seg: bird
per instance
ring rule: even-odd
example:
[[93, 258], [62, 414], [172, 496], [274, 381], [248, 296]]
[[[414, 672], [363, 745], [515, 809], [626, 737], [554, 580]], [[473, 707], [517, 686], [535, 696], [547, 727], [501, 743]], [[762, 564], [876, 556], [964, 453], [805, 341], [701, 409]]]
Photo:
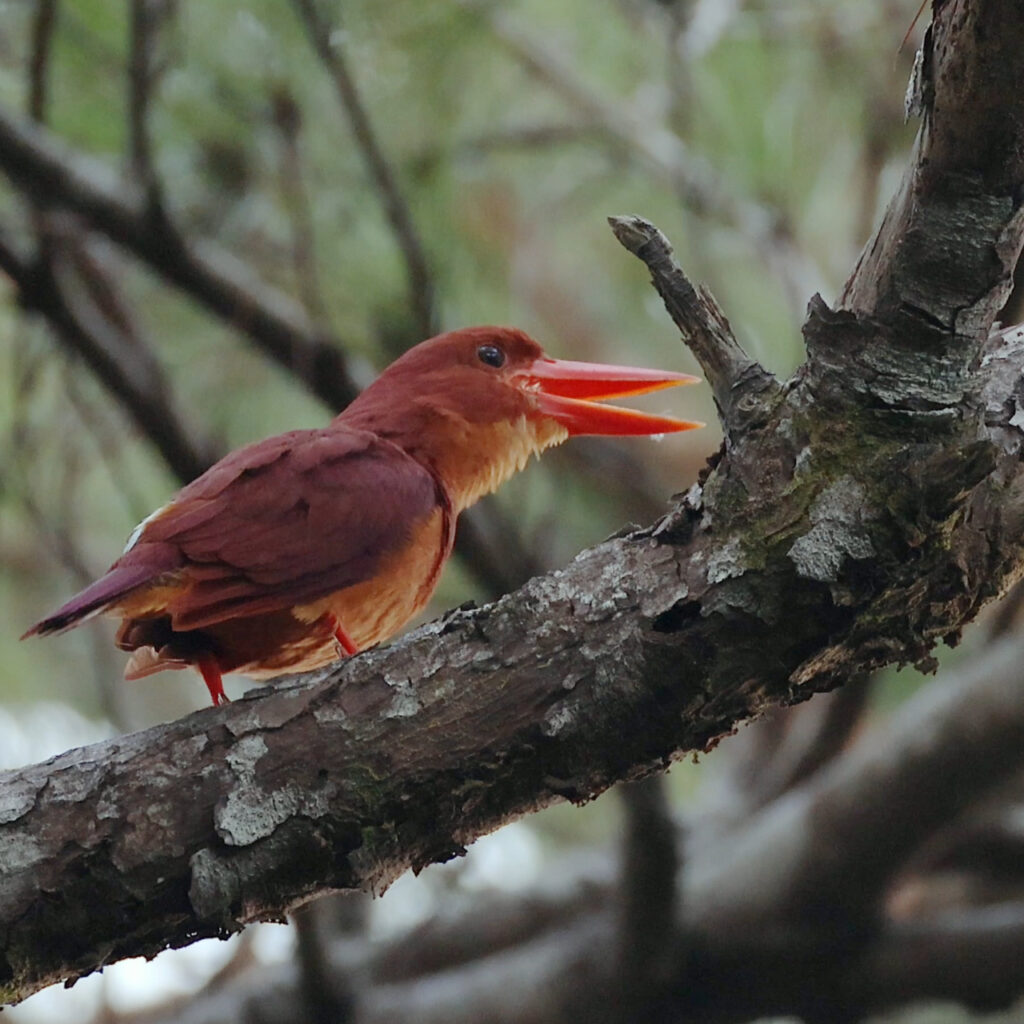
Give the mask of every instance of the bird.
[[233, 450], [135, 527], [123, 552], [104, 575], [26, 631], [23, 638], [61, 633], [103, 613], [121, 618], [114, 643], [130, 654], [124, 674], [130, 681], [167, 669], [195, 668], [204, 680], [214, 707], [227, 701], [221, 676], [234, 671], [257, 680], [314, 669], [372, 646], [394, 635], [428, 603], [452, 550], [458, 514], [523, 468], [530, 457], [577, 435], [649, 435], [691, 430], [704, 424], [602, 404], [599, 400], [636, 395], [700, 380], [686, 373], [554, 359], [525, 332], [510, 327], [484, 326], [452, 330], [408, 349], [325, 427], [289, 431]]

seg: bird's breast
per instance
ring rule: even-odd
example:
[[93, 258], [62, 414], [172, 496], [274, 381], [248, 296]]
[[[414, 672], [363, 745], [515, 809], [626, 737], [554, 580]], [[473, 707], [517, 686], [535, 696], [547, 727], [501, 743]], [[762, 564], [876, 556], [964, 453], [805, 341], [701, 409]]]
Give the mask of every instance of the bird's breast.
[[360, 651], [392, 637], [426, 606], [438, 582], [453, 541], [454, 523], [451, 512], [439, 506], [432, 515], [414, 531], [405, 545], [398, 548], [385, 559], [373, 577], [317, 600], [292, 608], [291, 617], [308, 627], [293, 634], [274, 656], [237, 669], [253, 678], [268, 678], [280, 673], [311, 670], [335, 660], [338, 656], [333, 635], [324, 617], [333, 615]]

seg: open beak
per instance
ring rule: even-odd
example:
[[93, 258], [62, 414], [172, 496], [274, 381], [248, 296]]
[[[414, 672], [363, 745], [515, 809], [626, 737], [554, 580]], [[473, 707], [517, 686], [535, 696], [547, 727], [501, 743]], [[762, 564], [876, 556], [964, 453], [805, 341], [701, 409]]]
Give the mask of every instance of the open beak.
[[677, 372], [603, 364], [596, 364], [541, 357], [534, 361], [524, 375], [524, 385], [534, 393], [539, 411], [564, 425], [571, 435], [640, 435], [676, 432], [703, 427], [703, 423], [650, 414], [634, 410], [598, 404], [600, 400], [638, 395], [680, 385], [698, 383], [700, 378]]

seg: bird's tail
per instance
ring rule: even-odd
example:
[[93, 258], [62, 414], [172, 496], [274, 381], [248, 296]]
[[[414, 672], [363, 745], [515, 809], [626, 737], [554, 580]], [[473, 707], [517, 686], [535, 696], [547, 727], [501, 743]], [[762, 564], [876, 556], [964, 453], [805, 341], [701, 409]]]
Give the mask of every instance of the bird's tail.
[[134, 650], [126, 665], [124, 672], [124, 679], [132, 681], [169, 669], [184, 669], [189, 667], [189, 662], [156, 650], [150, 646], [143, 646]]
[[151, 565], [116, 565], [102, 577], [81, 591], [53, 613], [32, 626], [20, 639], [55, 634], [75, 627], [106, 610], [134, 589], [153, 580], [155, 571]]

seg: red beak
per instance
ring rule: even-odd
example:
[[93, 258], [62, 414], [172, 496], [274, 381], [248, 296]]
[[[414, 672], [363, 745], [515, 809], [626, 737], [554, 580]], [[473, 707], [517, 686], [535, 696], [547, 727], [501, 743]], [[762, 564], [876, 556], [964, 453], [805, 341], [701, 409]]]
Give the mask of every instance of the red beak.
[[653, 415], [634, 410], [596, 404], [598, 400], [637, 395], [680, 385], [698, 383], [700, 378], [676, 372], [612, 365], [587, 363], [541, 357], [533, 362], [524, 375], [525, 386], [535, 393], [538, 410], [566, 427], [571, 435], [640, 435], [676, 432], [703, 427], [703, 423]]

